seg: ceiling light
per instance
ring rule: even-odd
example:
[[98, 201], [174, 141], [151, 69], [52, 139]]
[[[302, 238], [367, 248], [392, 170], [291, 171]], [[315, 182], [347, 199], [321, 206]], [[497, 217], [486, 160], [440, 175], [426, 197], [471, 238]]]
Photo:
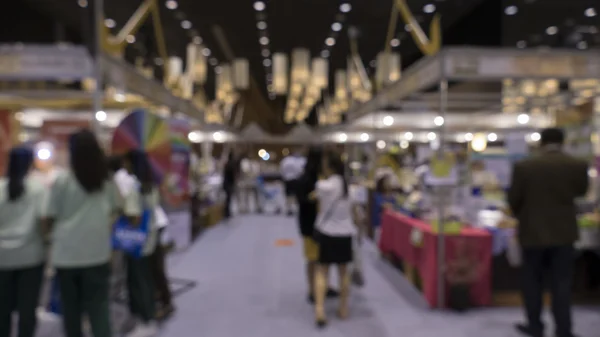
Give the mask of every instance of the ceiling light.
[[269, 38], [264, 36], [259, 39], [259, 43], [262, 45], [268, 45], [269, 43]]
[[203, 56], [207, 57], [211, 55], [211, 50], [208, 48], [204, 48], [202, 51]]
[[376, 147], [381, 150], [385, 148], [386, 146], [386, 142], [382, 140], [380, 140], [376, 142]]
[[332, 24], [331, 29], [336, 32], [340, 31], [342, 28], [342, 24], [338, 22], [336, 22]]
[[442, 126], [444, 123], [444, 117], [440, 116], [438, 116], [434, 118], [434, 124], [437, 126]]
[[390, 41], [390, 45], [393, 47], [398, 47], [400, 44], [400, 40], [396, 38], [395, 38]]
[[193, 39], [193, 43], [197, 44], [201, 44], [203, 41], [201, 37], [197, 36], [196, 35]]
[[218, 64], [218, 60], [214, 58], [210, 58], [212, 59], [209, 59], [209, 64], [213, 66], [219, 65]]
[[340, 142], [345, 142], [347, 139], [348, 138], [346, 134], [344, 133], [340, 133], [342, 134], [339, 134], [338, 138]]
[[126, 98], [126, 96], [125, 95], [121, 93], [118, 93], [114, 95], [114, 100], [118, 102], [125, 102]]
[[215, 67], [214, 69], [216, 74], [220, 74], [222, 70], [223, 69], [219, 66], [215, 66]]
[[266, 6], [265, 6], [264, 2], [260, 1], [256, 1], [254, 4], [254, 9], [257, 11], [262, 11], [264, 10]]
[[191, 142], [196, 143], [201, 141], [202, 135], [197, 132], [192, 132], [188, 133], [188, 140]]
[[158, 57], [154, 59], [154, 61], [155, 65], [160, 66], [162, 66], [164, 63], [162, 58]]
[[428, 4], [424, 6], [423, 10], [424, 12], [429, 14], [434, 12], [436, 10], [436, 6], [433, 4]]
[[223, 140], [223, 138], [224, 138], [222, 133], [220, 132], [214, 132], [213, 135], [213, 139], [217, 142], [219, 142]]
[[394, 119], [393, 117], [388, 115], [383, 118], [383, 123], [385, 126], [389, 126], [393, 125], [394, 121]]
[[530, 135], [530, 139], [535, 142], [539, 141], [541, 139], [541, 135], [539, 133], [535, 132]]
[[528, 123], [530, 119], [529, 115], [525, 114], [519, 114], [517, 118], [517, 122], [520, 124], [526, 124]]
[[86, 0], [78, 0], [78, 5], [83, 8], [87, 8], [88, 4], [88, 1]]
[[489, 133], [487, 137], [488, 141], [493, 142], [497, 141], [498, 137], [495, 133]]
[[369, 138], [369, 134], [365, 133], [362, 133], [360, 136], [360, 140], [364, 142], [368, 141], [370, 137]]
[[102, 122], [106, 120], [107, 119], [107, 115], [105, 111], [104, 111], [101, 110], [96, 112], [95, 117], [97, 121]]
[[167, 0], [165, 4], [168, 9], [173, 10], [177, 9], [178, 8], [178, 4], [177, 1], [173, 0]]
[[472, 141], [474, 136], [473, 135], [472, 133], [467, 133], [464, 135], [464, 139], [467, 141]]
[[558, 33], [558, 28], [555, 26], [551, 26], [546, 29], [546, 34], [550, 35], [554, 35]]
[[400, 143], [400, 147], [403, 149], [407, 149], [409, 146], [409, 142], [406, 140], [402, 140]]
[[427, 139], [431, 141], [435, 140], [437, 137], [437, 135], [433, 132], [429, 132], [427, 135]]
[[413, 138], [413, 133], [409, 132], [407, 132], [404, 134], [404, 138], [407, 140], [412, 140]]
[[261, 53], [263, 57], [269, 57], [270, 55], [270, 51], [267, 49], [263, 49]]
[[326, 39], [325, 42], [326, 45], [331, 46], [335, 45], [336, 42], [334, 38], [330, 37]]
[[406, 24], [404, 28], [406, 30], [404, 31], [411, 32], [412, 28], [413, 27], [409, 24]]
[[345, 4], [341, 4], [339, 8], [341, 12], [346, 13], [350, 12], [352, 8], [352, 6], [348, 3], [343, 3]]
[[107, 28], [114, 28], [116, 26], [116, 22], [112, 19], [108, 18], [104, 20], [104, 23]]
[[136, 39], [134, 35], [129, 35], [126, 37], [126, 41], [131, 44], [135, 43], [136, 41]]
[[263, 61], [263, 65], [266, 67], [270, 67], [271, 65], [271, 60], [269, 59], [264, 59]]
[[326, 58], [327, 58], [331, 55], [330, 54], [329, 50], [325, 50], [321, 51], [321, 57]]
[[181, 22], [181, 27], [184, 29], [190, 29], [192, 26], [191, 22], [187, 20], [185, 20]]
[[588, 47], [588, 43], [585, 41], [579, 41], [576, 46], [579, 49], [587, 49]]
[[518, 41], [516, 45], [518, 49], [519, 48], [522, 49], [526, 47], [527, 46], [527, 42], [523, 40], [519, 40], [521, 41]]
[[504, 12], [505, 12], [506, 15], [512, 15], [510, 16], [517, 14], [518, 10], [518, 8], [516, 6], [512, 5], [507, 7], [506, 7]]
[[584, 13], [586, 15], [584, 16], [591, 17], [595, 17], [597, 14], [596, 10], [594, 9], [596, 8], [589, 8], [587, 9], [586, 9]]
[[263, 21], [259, 21], [257, 24], [257, 27], [259, 30], [263, 30], [267, 28], [267, 23]]

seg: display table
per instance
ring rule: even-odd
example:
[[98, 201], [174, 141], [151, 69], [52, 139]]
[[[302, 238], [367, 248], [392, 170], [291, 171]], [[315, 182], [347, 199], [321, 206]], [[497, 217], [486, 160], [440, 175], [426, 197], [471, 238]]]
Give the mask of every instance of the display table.
[[[437, 304], [437, 234], [433, 232], [430, 225], [422, 221], [408, 217], [394, 211], [386, 210], [382, 217], [382, 232], [379, 244], [382, 253], [391, 255], [395, 258], [400, 260], [408, 278], [419, 287], [430, 306], [434, 308]], [[446, 259], [445, 263], [447, 267], [456, 256], [460, 245], [467, 247], [469, 255], [476, 256], [478, 275], [477, 280], [471, 285], [471, 298], [473, 305], [482, 306], [487, 306], [491, 304], [491, 268], [492, 238], [490, 234], [483, 230], [472, 228], [464, 228], [459, 235], [447, 235], [445, 239]], [[412, 238], [417, 232], [422, 239], [418, 245], [414, 244]]]

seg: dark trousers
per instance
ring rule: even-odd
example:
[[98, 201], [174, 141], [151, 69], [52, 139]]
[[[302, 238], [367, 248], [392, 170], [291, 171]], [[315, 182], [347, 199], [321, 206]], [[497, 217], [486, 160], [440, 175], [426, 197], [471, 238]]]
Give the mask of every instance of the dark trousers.
[[234, 192], [234, 188], [232, 184], [231, 186], [226, 185], [224, 186], [225, 196], [226, 194], [224, 209], [224, 213], [223, 215], [226, 219], [231, 217], [231, 205]]
[[572, 245], [540, 248], [523, 248], [522, 253], [523, 262], [522, 269], [523, 282], [522, 293], [528, 324], [534, 333], [542, 337], [544, 327], [541, 318], [543, 306], [544, 280], [544, 274], [547, 273], [549, 277], [549, 282], [552, 299], [552, 312], [555, 323], [557, 337], [572, 337], [571, 298], [574, 256], [574, 249]]
[[171, 290], [169, 286], [169, 282], [166, 274], [165, 265], [165, 250], [163, 246], [159, 243], [156, 248], [155, 252], [150, 256], [151, 260], [152, 268], [153, 279], [155, 283], [155, 289], [158, 294], [158, 298], [160, 303], [163, 307], [167, 307], [172, 305], [172, 297]]
[[19, 314], [18, 332], [17, 336], [22, 337], [33, 337], [35, 333], [37, 322], [36, 309], [38, 304], [43, 274], [43, 265], [34, 267], [18, 269], [10, 269], [0, 270], [0, 337], [7, 337], [12, 336], [11, 332], [12, 328], [12, 314], [15, 310]]
[[127, 272], [127, 288], [129, 299], [129, 307], [131, 314], [146, 323], [155, 320], [156, 316], [155, 311], [155, 291], [152, 270], [152, 261], [150, 257], [146, 256], [139, 258], [134, 258], [130, 256], [126, 256]]
[[109, 264], [97, 265], [99, 266], [76, 268], [58, 268], [57, 272], [59, 283], [63, 316], [63, 324], [66, 337], [83, 337], [82, 326], [82, 319], [84, 314], [88, 315], [93, 337], [110, 337], [112, 334], [109, 313], [109, 288], [110, 268]]

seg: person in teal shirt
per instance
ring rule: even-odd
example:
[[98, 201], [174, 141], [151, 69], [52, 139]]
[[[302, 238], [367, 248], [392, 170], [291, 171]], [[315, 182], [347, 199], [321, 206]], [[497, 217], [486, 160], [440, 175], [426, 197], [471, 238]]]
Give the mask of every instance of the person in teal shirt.
[[129, 306], [131, 313], [139, 322], [129, 336], [142, 336], [146, 337], [155, 336], [158, 332], [156, 321], [155, 290], [152, 269], [152, 255], [156, 249], [158, 238], [158, 228], [156, 224], [155, 211], [160, 201], [159, 192], [155, 185], [153, 173], [146, 153], [134, 149], [125, 156], [124, 166], [136, 180], [135, 185], [125, 197], [123, 214], [129, 218], [131, 223], [138, 224], [141, 220], [142, 213], [148, 209], [151, 215], [148, 227], [148, 236], [140, 258], [129, 255], [125, 255], [127, 270], [127, 288], [129, 296]]
[[15, 308], [19, 316], [18, 331], [18, 337], [34, 337], [37, 323], [36, 313], [43, 275], [43, 268], [45, 256], [41, 223], [41, 208], [43, 203], [45, 188], [42, 182], [29, 175], [33, 160], [33, 151], [25, 148], [16, 148], [10, 151], [7, 177], [0, 178], [0, 336], [12, 336], [12, 314]]
[[110, 263], [112, 251], [111, 240], [112, 227], [120, 206], [120, 195], [113, 181], [109, 179], [107, 159], [94, 134], [87, 130], [82, 130], [71, 135], [69, 139], [70, 169], [60, 173], [56, 178], [50, 190], [46, 212], [47, 220], [51, 228], [52, 247], [51, 252], [52, 263], [57, 272], [65, 333], [66, 337], [82, 337], [82, 315], [87, 314], [94, 337], [110, 337], [112, 333], [109, 317], [109, 289]]

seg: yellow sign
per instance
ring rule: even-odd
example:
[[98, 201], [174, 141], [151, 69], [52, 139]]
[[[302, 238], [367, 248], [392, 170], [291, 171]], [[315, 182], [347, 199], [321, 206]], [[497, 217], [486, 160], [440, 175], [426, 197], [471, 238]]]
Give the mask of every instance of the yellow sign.
[[427, 36], [411, 12], [405, 0], [395, 0], [395, 3], [405, 23], [411, 27], [410, 33], [418, 47], [424, 54], [429, 56], [437, 54], [441, 48], [441, 40], [442, 36], [441, 31], [441, 18], [439, 14], [436, 14], [433, 18], [430, 25], [430, 37]]
[[449, 153], [446, 153], [440, 156], [436, 155], [432, 156], [430, 164], [430, 170], [432, 175], [437, 178], [444, 178], [449, 177], [455, 164], [455, 159], [453, 154]]

